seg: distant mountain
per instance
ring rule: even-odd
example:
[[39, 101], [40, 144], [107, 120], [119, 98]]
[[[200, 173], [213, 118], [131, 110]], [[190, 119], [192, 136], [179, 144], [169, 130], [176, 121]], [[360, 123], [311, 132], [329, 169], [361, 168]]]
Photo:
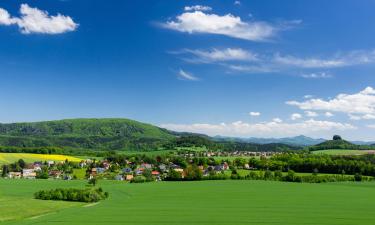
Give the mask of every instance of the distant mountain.
[[226, 140], [239, 141], [249, 143], [265, 144], [278, 143], [297, 146], [309, 146], [318, 144], [323, 142], [327, 140], [323, 139], [316, 139], [312, 138], [302, 135], [299, 136], [283, 138], [257, 138], [253, 137], [249, 138], [235, 138], [227, 137], [215, 136], [214, 138], [218, 140]]
[[375, 149], [375, 146], [369, 145], [359, 145], [355, 144], [352, 142], [347, 141], [343, 139], [341, 139], [341, 137], [337, 135], [334, 135], [338, 137], [337, 140], [334, 136], [333, 140], [328, 140], [319, 144], [312, 146], [308, 147], [311, 151], [320, 150], [337, 149], [348, 150], [370, 150]]

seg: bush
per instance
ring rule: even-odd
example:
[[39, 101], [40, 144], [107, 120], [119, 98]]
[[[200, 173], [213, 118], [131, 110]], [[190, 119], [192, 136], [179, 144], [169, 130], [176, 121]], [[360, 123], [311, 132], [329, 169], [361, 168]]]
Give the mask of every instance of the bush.
[[137, 177], [133, 177], [135, 178], [131, 180], [131, 183], [143, 183], [147, 182], [147, 181], [146, 177], [142, 176], [135, 176]]
[[88, 202], [97, 202], [104, 199], [108, 198], [109, 194], [108, 192], [103, 192], [102, 188], [94, 189], [78, 189], [68, 188], [70, 189], [56, 188], [58, 189], [46, 190], [42, 190], [35, 193], [34, 192], [34, 196], [36, 199], [47, 200], [54, 200], [67, 201]]

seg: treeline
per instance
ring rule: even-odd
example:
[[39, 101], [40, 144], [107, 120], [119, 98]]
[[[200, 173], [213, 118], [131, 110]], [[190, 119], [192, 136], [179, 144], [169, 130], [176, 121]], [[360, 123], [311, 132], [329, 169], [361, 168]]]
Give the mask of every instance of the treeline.
[[302, 147], [288, 145], [279, 143], [263, 144], [248, 143], [244, 142], [228, 141], [213, 141], [210, 137], [202, 135], [191, 135], [189, 136], [182, 136], [170, 141], [162, 146], [167, 149], [175, 149], [178, 147], [206, 147], [208, 150], [215, 151], [219, 150], [224, 151], [255, 151], [253, 152], [260, 151], [264, 152], [271, 151], [285, 151], [298, 150]]
[[375, 155], [351, 156], [335, 156], [325, 155], [303, 154], [279, 154], [281, 155], [276, 155], [270, 158], [265, 158], [259, 159], [251, 158], [249, 161], [249, 165], [252, 167], [263, 170], [270, 170], [274, 171], [279, 170], [284, 171], [293, 170], [297, 172], [310, 173], [316, 170], [320, 173], [343, 174], [349, 174], [353, 175], [358, 173], [363, 175], [370, 176], [375, 176]]
[[70, 201], [83, 202], [97, 202], [105, 199], [109, 196], [108, 192], [104, 192], [102, 188], [92, 189], [78, 189], [68, 188], [70, 189], [56, 188], [58, 189], [46, 190], [42, 190], [35, 193], [34, 192], [34, 196], [36, 199], [47, 200]]

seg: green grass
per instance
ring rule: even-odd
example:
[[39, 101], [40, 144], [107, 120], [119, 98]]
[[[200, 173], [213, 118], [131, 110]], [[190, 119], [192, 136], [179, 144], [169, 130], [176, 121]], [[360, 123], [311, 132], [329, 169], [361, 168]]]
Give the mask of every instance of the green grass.
[[78, 178], [76, 179], [85, 179], [86, 173], [86, 169], [82, 168], [84, 169], [73, 169], [73, 177], [74, 175]]
[[365, 150], [353, 150], [335, 149], [330, 149], [328, 150], [324, 150], [312, 151], [313, 154], [320, 154], [337, 155], [361, 155], [368, 154], [370, 150], [369, 151]]
[[[20, 220], [0, 223], [1, 225], [5, 224], [24, 225], [28, 224], [43, 225], [97, 225], [101, 224], [144, 225], [156, 224], [165, 225], [246, 225], [250, 224], [275, 225], [313, 225], [317, 224], [326, 225], [374, 224], [375, 218], [373, 211], [375, 207], [374, 183], [343, 183], [309, 184], [257, 181], [238, 181], [229, 180], [225, 181], [177, 182], [166, 182], [139, 184], [128, 184], [123, 182], [107, 181], [101, 181], [100, 186], [110, 193], [110, 198], [97, 204], [84, 207], [80, 203], [61, 206], [56, 213], [50, 213], [44, 216], [45, 211], [38, 212], [43, 216]], [[4, 207], [8, 208], [8, 215], [14, 215], [18, 218], [31, 216], [23, 210], [42, 204], [64, 204], [63, 202], [49, 202], [31, 199], [32, 193], [37, 190], [55, 187], [83, 187], [85, 183], [81, 181], [70, 181], [40, 180], [36, 181], [20, 180], [15, 181], [5, 180], [0, 180], [1, 199], [15, 198], [15, 201], [10, 201]], [[29, 203], [22, 208], [18, 208], [21, 202]], [[52, 205], [48, 205], [50, 210], [55, 210]], [[0, 218], [5, 218], [4, 213], [0, 213]], [[16, 197], [21, 199], [16, 201]], [[35, 204], [30, 204], [33, 200]]]
[[63, 155], [59, 155], [41, 154], [21, 153], [0, 153], [0, 165], [3, 164], [7, 164], [12, 163], [19, 160], [20, 159], [22, 159], [29, 163], [37, 161], [46, 161], [50, 160], [57, 161], [65, 161], [66, 158], [70, 161], [78, 162], [82, 160], [84, 158], [71, 156]]

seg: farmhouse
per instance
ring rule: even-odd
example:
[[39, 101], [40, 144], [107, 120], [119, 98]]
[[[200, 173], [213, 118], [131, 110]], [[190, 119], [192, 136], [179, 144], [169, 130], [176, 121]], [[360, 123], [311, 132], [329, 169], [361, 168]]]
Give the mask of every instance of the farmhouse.
[[22, 177], [22, 173], [20, 172], [9, 172], [8, 176], [9, 178], [18, 179]]
[[134, 176], [132, 175], [126, 175], [126, 181], [130, 181], [133, 180]]
[[28, 179], [34, 179], [36, 177], [36, 173], [34, 169], [23, 169], [22, 172], [22, 177]]

